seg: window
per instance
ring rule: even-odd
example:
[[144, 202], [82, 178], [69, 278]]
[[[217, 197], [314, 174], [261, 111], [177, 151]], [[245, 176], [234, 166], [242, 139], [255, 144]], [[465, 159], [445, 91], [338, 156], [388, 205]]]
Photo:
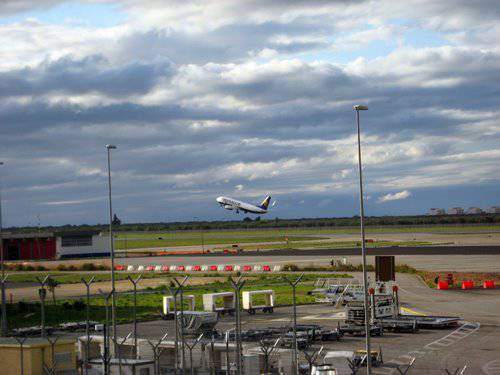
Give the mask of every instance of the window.
[[92, 246], [92, 236], [69, 236], [67, 237], [62, 237], [61, 242], [61, 246], [64, 247], [75, 247], [88, 246]]
[[70, 352], [56, 352], [54, 355], [55, 362], [58, 364], [72, 363], [72, 353]]

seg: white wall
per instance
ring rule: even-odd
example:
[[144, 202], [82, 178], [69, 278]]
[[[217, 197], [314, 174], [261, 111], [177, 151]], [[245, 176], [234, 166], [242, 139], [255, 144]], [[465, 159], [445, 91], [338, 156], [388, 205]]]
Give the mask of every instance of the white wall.
[[93, 235], [92, 238], [92, 246], [82, 246], [66, 247], [62, 247], [62, 239], [60, 236], [56, 237], [56, 258], [60, 258], [64, 256], [68, 256], [87, 255], [103, 253], [109, 253], [110, 249], [109, 242], [109, 236]]

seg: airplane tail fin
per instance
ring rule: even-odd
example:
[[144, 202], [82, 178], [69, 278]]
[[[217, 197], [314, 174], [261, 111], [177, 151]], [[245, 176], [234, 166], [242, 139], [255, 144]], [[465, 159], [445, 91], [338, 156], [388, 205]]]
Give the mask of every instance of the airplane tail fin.
[[266, 210], [268, 209], [271, 198], [271, 196], [267, 196], [263, 201], [259, 207]]

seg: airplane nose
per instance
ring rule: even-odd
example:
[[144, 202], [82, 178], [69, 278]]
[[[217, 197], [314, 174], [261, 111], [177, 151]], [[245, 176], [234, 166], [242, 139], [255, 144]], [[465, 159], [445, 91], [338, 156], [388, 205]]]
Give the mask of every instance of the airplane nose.
[[222, 197], [218, 197], [217, 199], [216, 197], [216, 201], [220, 203], [222, 203]]

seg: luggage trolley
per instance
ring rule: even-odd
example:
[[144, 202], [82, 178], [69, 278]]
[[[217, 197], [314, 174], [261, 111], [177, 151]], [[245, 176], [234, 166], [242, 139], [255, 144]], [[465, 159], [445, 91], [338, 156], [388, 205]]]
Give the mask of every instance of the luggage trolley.
[[[174, 318], [174, 305], [173, 307], [174, 300], [174, 296], [169, 295], [167, 296], [163, 296], [163, 319], [169, 320]], [[184, 295], [182, 300], [188, 303], [188, 308], [184, 311], [191, 311], [195, 310], [195, 295]], [[180, 304], [180, 296], [178, 295], [176, 299], [176, 303]], [[180, 309], [178, 306], [177, 310], [179, 311]]]
[[221, 292], [217, 293], [213, 293], [203, 294], [203, 305], [204, 311], [211, 312], [216, 312], [221, 315], [223, 315], [226, 313], [233, 315], [235, 308], [235, 297], [234, 292]]
[[[242, 296], [243, 310], [245, 310], [251, 315], [255, 314], [257, 310], [261, 310], [264, 312], [273, 313], [274, 309], [275, 299], [275, 294], [274, 290], [255, 290], [253, 291], [243, 291]], [[256, 305], [254, 301], [254, 297], [259, 295], [264, 296], [264, 305]]]

